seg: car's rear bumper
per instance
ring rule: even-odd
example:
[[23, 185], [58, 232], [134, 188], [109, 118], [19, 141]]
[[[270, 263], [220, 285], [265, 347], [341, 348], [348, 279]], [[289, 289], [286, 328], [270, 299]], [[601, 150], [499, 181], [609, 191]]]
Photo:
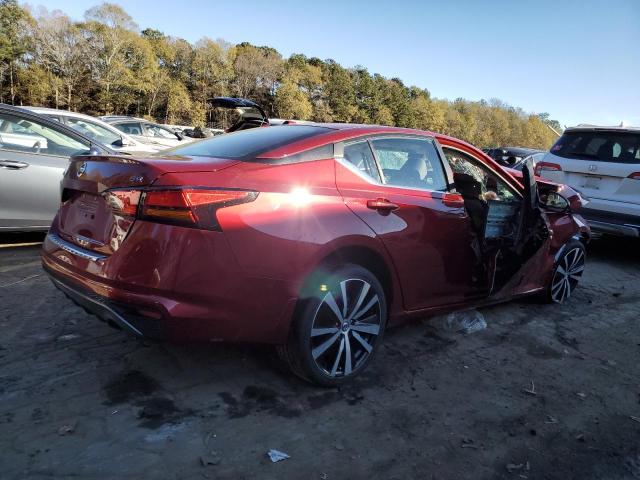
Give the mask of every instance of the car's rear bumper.
[[166, 339], [166, 334], [159, 319], [146, 316], [137, 312], [129, 306], [108, 299], [92, 292], [71, 285], [56, 277], [54, 273], [45, 267], [54, 285], [78, 306], [114, 327], [124, 330], [137, 336], [160, 340]]
[[640, 237], [640, 216], [626, 214], [583, 207], [579, 212], [588, 222], [592, 230], [597, 232], [634, 237]]
[[296, 301], [298, 288], [296, 284], [281, 280], [247, 275], [236, 263], [220, 233], [214, 232], [209, 236], [200, 232], [188, 243], [183, 237], [186, 232], [175, 232], [170, 226], [157, 226], [154, 231], [156, 238], [149, 231], [138, 232], [142, 243], [129, 238], [126, 246], [109, 256], [86, 250], [59, 237], [56, 231], [51, 231], [44, 241], [42, 253], [42, 265], [56, 286], [78, 305], [103, 320], [139, 336], [181, 342], [195, 342], [242, 341], [278, 344], [286, 340]]

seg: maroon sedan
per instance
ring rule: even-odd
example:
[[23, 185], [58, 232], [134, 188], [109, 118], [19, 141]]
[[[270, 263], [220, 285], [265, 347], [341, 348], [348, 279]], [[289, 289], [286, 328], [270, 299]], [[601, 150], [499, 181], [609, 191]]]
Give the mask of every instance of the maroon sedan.
[[321, 385], [336, 385], [362, 372], [379, 346], [385, 328], [411, 316], [421, 316], [495, 303], [534, 294], [559, 303], [569, 298], [583, 273], [589, 230], [576, 211], [582, 203], [579, 194], [567, 187], [535, 180], [529, 166], [517, 178], [479, 150], [459, 140], [429, 132], [378, 126], [312, 124], [258, 128], [216, 137], [180, 147], [161, 157], [141, 160], [123, 156], [84, 156], [73, 159], [63, 180], [62, 204], [43, 246], [42, 263], [56, 286], [74, 301], [107, 322], [141, 336], [178, 341], [239, 341], [273, 343], [296, 374]]

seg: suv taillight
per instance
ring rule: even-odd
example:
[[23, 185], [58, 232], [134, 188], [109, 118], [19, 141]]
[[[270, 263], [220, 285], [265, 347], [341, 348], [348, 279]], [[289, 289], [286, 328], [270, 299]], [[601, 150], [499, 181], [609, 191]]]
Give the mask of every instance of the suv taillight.
[[640, 172], [634, 172], [629, 175], [628, 178], [636, 180], [640, 180]]
[[534, 170], [534, 174], [537, 176], [541, 176], [543, 170], [544, 171], [562, 171], [562, 169], [560, 165], [555, 163], [547, 162], [538, 162], [535, 167]]
[[220, 226], [217, 220], [216, 213], [218, 209], [253, 201], [257, 198], [258, 193], [253, 191], [221, 189], [197, 188], [169, 188], [167, 189], [131, 190], [110, 190], [103, 194], [108, 203], [114, 212], [156, 222], [210, 230], [220, 230]]

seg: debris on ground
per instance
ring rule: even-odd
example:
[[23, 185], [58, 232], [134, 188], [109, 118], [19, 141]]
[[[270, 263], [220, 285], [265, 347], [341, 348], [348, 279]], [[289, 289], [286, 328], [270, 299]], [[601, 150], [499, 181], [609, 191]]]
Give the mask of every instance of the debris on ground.
[[482, 313], [475, 309], [459, 311], [445, 315], [433, 317], [434, 324], [446, 332], [455, 333], [460, 333], [469, 334], [477, 332], [487, 328], [487, 323]]
[[513, 463], [506, 464], [506, 468], [509, 473], [513, 473], [517, 471], [521, 471], [523, 470], [527, 472], [531, 471], [530, 470], [530, 465], [529, 461], [524, 462], [526, 463], [521, 463], [517, 464]]
[[531, 388], [529, 389], [523, 389], [522, 391], [530, 395], [536, 396], [537, 394], [533, 380], [531, 380]]
[[74, 433], [76, 426], [76, 424], [68, 424], [61, 426], [58, 430], [58, 434], [62, 436], [67, 435]]
[[513, 472], [521, 470], [524, 468], [524, 464], [521, 463], [519, 464], [510, 463], [506, 465], [506, 468], [509, 473], [513, 473]]
[[213, 451], [209, 453], [209, 454], [201, 456], [200, 459], [201, 464], [205, 467], [208, 466], [215, 466], [221, 463], [221, 459], [217, 452]]
[[588, 396], [585, 393], [581, 392], [577, 392], [576, 395], [577, 396], [581, 399], [583, 400]]
[[267, 454], [272, 462], [275, 463], [284, 460], [288, 459], [291, 457], [289, 455], [285, 453], [278, 450], [272, 449], [267, 452]]
[[461, 448], [468, 448], [477, 449], [480, 447], [474, 443], [473, 439], [468, 438], [464, 438], [462, 439]]
[[61, 341], [70, 341], [81, 337], [81, 335], [77, 334], [65, 334], [67, 335], [62, 335], [57, 338], [56, 340]]
[[636, 422], [640, 423], [640, 417], [630, 416], [630, 419]]

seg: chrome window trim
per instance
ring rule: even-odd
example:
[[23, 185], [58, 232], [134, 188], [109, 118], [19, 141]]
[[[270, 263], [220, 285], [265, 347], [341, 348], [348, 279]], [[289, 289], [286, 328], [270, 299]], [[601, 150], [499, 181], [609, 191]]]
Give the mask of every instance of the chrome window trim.
[[60, 248], [66, 251], [82, 258], [97, 262], [107, 259], [107, 255], [97, 253], [93, 252], [77, 247], [71, 243], [64, 240], [57, 235], [53, 233], [48, 233], [46, 239], [50, 240], [54, 244]]
[[461, 149], [447, 145], [442, 145], [443, 153], [445, 149], [449, 149], [454, 150], [468, 156], [472, 158], [492, 172], [505, 183], [507, 187], [515, 193], [519, 198], [524, 198], [522, 194], [510, 184], [510, 182], [503, 177], [503, 176], [474, 155], [467, 152]]

